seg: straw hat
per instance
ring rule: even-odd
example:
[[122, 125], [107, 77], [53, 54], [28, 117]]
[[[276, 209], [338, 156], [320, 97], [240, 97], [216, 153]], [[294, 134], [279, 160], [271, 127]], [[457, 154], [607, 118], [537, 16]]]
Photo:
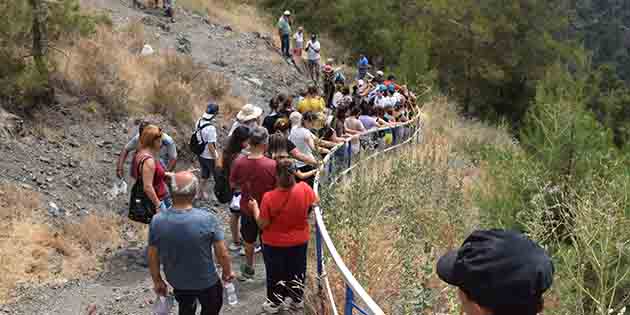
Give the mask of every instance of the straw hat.
[[262, 115], [263, 111], [260, 107], [250, 104], [246, 104], [238, 113], [236, 117], [239, 121], [243, 122], [248, 121], [259, 118]]

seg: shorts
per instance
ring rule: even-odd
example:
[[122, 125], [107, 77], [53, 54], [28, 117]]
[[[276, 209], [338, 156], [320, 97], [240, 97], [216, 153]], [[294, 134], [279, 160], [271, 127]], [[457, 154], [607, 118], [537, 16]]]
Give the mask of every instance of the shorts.
[[319, 60], [310, 60], [309, 58], [308, 63], [308, 65], [311, 67], [319, 67], [320, 63], [319, 64]]
[[241, 235], [244, 241], [251, 244], [256, 242], [258, 238], [260, 232], [257, 224], [253, 216], [247, 215], [241, 215], [241, 227], [240, 229]]
[[201, 178], [204, 179], [209, 179], [211, 174], [214, 174], [215, 163], [215, 159], [208, 159], [200, 157], [198, 157], [199, 162], [201, 170]]

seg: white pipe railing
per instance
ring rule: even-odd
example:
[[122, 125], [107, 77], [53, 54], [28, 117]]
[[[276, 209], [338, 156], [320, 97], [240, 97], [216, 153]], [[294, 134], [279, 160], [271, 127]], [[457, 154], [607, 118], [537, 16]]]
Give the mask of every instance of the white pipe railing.
[[[344, 315], [352, 315], [354, 309], [365, 315], [385, 315], [383, 311], [356, 279], [337, 250], [325, 224], [322, 209], [318, 206], [314, 209], [316, 221], [316, 243], [319, 289], [325, 289], [327, 298], [330, 302], [330, 307], [334, 315], [339, 314], [325, 268], [324, 261], [324, 247], [330, 256], [334, 265], [339, 272], [346, 286], [344, 311]], [[347, 140], [333, 148], [329, 154], [324, 158], [323, 162], [316, 175], [314, 187], [315, 192], [319, 196], [319, 188], [323, 175], [326, 175], [331, 185], [337, 181], [363, 162], [400, 147], [414, 140], [418, 140], [421, 135], [422, 127], [421, 115], [418, 114], [408, 122], [389, 127], [385, 127], [371, 130], [361, 135], [361, 137], [372, 137], [381, 133], [388, 132], [392, 133], [393, 140], [392, 144], [352, 164], [352, 140]], [[338, 176], [333, 178], [331, 172], [333, 159], [338, 151], [347, 148], [349, 153], [347, 165], [344, 170], [340, 171]], [[402, 139], [396, 139], [396, 133], [400, 130], [411, 131]], [[359, 301], [364, 309], [354, 302]]]

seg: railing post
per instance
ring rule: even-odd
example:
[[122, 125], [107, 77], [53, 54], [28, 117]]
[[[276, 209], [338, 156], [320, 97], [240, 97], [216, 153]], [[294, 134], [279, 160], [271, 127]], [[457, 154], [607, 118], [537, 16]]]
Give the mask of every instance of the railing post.
[[323, 287], [321, 283], [322, 279], [323, 271], [323, 257], [322, 238], [319, 225], [317, 223], [316, 226], [316, 250], [317, 262], [318, 284], [318, 289], [321, 293], [321, 291]]
[[346, 295], [345, 302], [344, 315], [353, 315], [354, 299], [354, 293], [350, 287], [346, 285]]
[[350, 140], [348, 143], [347, 141], [348, 159], [348, 166], [346, 167], [350, 168], [352, 165], [352, 144]]

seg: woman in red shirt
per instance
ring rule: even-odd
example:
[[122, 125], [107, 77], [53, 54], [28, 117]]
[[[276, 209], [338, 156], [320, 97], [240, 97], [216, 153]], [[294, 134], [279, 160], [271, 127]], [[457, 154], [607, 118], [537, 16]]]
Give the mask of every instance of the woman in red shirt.
[[290, 159], [282, 159], [277, 162], [277, 188], [266, 193], [263, 197], [260, 208], [255, 200], [250, 200], [249, 205], [254, 217], [262, 232], [263, 254], [267, 277], [267, 295], [268, 301], [264, 303], [263, 308], [267, 313], [276, 314], [286, 298], [290, 298], [291, 306], [295, 308], [303, 308], [303, 292], [307, 261], [307, 246], [310, 235], [310, 230], [308, 219], [311, 207], [319, 201], [315, 193], [309, 185], [304, 182], [296, 183], [295, 177], [296, 167]]
[[134, 171], [137, 175], [140, 172], [143, 183], [143, 188], [146, 195], [154, 204], [156, 213], [163, 209], [171, 208], [171, 202], [166, 185], [167, 173], [159, 161], [156, 162], [155, 156], [159, 156], [162, 139], [162, 133], [158, 126], [152, 125], [148, 125], [143, 128], [140, 137], [138, 150], [134, 157], [133, 162]]

